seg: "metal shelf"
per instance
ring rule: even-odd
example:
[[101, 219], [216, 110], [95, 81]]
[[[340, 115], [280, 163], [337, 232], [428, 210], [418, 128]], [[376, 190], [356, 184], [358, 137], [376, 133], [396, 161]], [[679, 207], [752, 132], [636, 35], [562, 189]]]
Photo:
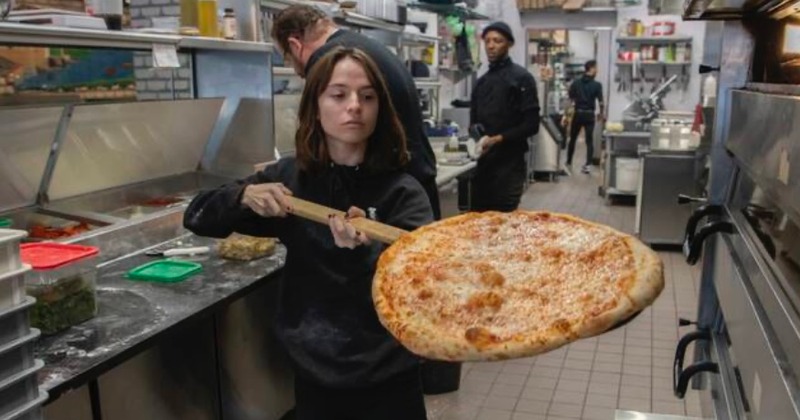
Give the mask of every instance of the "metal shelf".
[[304, 4], [303, 2], [294, 0], [261, 0], [260, 5], [265, 8], [273, 10], [282, 10], [291, 6], [299, 4]]
[[442, 40], [441, 37], [422, 34], [411, 33], [407, 32], [403, 32], [402, 36], [404, 43], [409, 44], [416, 44], [427, 45], [434, 44]]
[[200, 37], [179, 37], [178, 48], [189, 49], [212, 50], [246, 51], [249, 52], [272, 52], [274, 47], [271, 43], [245, 41], [236, 41], [212, 38]]
[[490, 20], [490, 18], [471, 9], [462, 6], [433, 4], [415, 1], [411, 1], [406, 5], [410, 8], [436, 13], [437, 14], [446, 16], [451, 15], [458, 15], [458, 16], [468, 20]]
[[334, 15], [334, 20], [343, 25], [371, 29], [382, 30], [390, 32], [400, 33], [404, 32], [404, 26], [399, 24], [367, 16], [352, 12], [340, 10], [339, 12]]
[[421, 89], [426, 88], [437, 88], [441, 87], [441, 82], [440, 82], [436, 79], [414, 79], [415, 85], [416, 87]]
[[[325, 7], [329, 10], [333, 10], [332, 18], [340, 24], [353, 27], [383, 30], [390, 32], [400, 33], [404, 31], [404, 25], [375, 18], [339, 8], [337, 4], [331, 4], [331, 8]], [[261, 7], [271, 10], [282, 10], [294, 5], [314, 5], [314, 2], [299, 0], [260, 0]]]
[[[642, 61], [637, 63], [639, 65], [646, 65], [650, 66], [654, 65], [675, 66], [689, 66], [693, 64], [690, 62], [669, 62], [647, 61]], [[615, 65], [628, 66], [633, 65], [634, 62], [621, 61], [617, 61]]]
[[254, 52], [269, 52], [273, 51], [273, 45], [269, 43], [234, 41], [213, 38], [191, 37], [134, 32], [94, 30], [10, 23], [0, 23], [0, 44], [77, 47], [143, 50], [152, 50], [154, 45], [172, 45], [180, 49], [219, 50]]
[[692, 37], [682, 36], [657, 36], [653, 37], [618, 37], [617, 40], [618, 43], [661, 43], [665, 44], [686, 42], [692, 43]]

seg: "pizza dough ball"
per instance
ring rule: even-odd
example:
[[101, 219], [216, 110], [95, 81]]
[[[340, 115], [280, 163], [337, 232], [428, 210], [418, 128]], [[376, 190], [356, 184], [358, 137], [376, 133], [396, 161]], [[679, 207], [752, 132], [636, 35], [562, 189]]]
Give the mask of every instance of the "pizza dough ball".
[[243, 261], [248, 261], [272, 255], [275, 251], [277, 241], [273, 238], [261, 238], [238, 234], [235, 233], [223, 240], [218, 245], [218, 252], [221, 257], [227, 259]]

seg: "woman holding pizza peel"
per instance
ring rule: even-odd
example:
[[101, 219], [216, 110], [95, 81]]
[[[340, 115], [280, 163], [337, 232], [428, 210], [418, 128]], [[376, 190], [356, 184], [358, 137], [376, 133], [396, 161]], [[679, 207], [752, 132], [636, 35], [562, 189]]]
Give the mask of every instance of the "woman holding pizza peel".
[[292, 359], [296, 374], [296, 416], [298, 420], [373, 420], [420, 420], [426, 417], [417, 358], [399, 344], [380, 324], [372, 302], [371, 285], [378, 258], [385, 246], [369, 240], [343, 217], [332, 216], [327, 226], [293, 216], [289, 196], [294, 196], [347, 212], [347, 218], [365, 216], [365, 208], [380, 221], [409, 231], [433, 221], [431, 206], [421, 185], [402, 170], [408, 159], [403, 128], [392, 105], [386, 85], [374, 62], [362, 51], [338, 47], [324, 56], [308, 76], [299, 111], [300, 126], [296, 135], [296, 157], [283, 159], [250, 177], [197, 195], [186, 211], [184, 223], [189, 230], [204, 236], [225, 237], [234, 232], [279, 238], [288, 250], [281, 286], [275, 334]]

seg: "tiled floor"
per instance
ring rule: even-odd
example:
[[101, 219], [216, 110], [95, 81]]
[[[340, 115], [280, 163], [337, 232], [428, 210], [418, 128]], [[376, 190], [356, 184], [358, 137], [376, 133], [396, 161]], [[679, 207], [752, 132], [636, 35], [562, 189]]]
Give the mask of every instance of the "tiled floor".
[[[426, 397], [430, 420], [557, 420], [576, 419], [613, 420], [616, 408], [649, 413], [668, 414], [701, 417], [698, 391], [690, 391], [684, 400], [675, 399], [672, 392], [672, 363], [679, 334], [678, 317], [693, 318], [696, 310], [699, 271], [685, 264], [678, 252], [660, 252], [666, 268], [666, 288], [654, 305], [625, 327], [598, 337], [579, 341], [553, 352], [534, 358], [493, 363], [464, 364], [461, 389], [455, 393]], [[628, 233], [634, 233], [635, 208], [630, 206], [607, 206], [597, 192], [601, 174], [596, 170], [590, 175], [581, 174], [577, 167], [572, 177], [562, 177], [558, 183], [536, 183], [530, 187], [523, 198], [522, 208], [565, 212], [609, 225]]]

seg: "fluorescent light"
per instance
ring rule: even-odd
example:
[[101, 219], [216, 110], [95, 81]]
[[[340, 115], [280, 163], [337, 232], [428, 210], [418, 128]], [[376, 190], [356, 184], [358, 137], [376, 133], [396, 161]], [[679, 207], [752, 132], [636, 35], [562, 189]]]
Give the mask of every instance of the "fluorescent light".
[[783, 52], [786, 54], [800, 54], [800, 25], [787, 24], [785, 28], [784, 35], [784, 39]]

